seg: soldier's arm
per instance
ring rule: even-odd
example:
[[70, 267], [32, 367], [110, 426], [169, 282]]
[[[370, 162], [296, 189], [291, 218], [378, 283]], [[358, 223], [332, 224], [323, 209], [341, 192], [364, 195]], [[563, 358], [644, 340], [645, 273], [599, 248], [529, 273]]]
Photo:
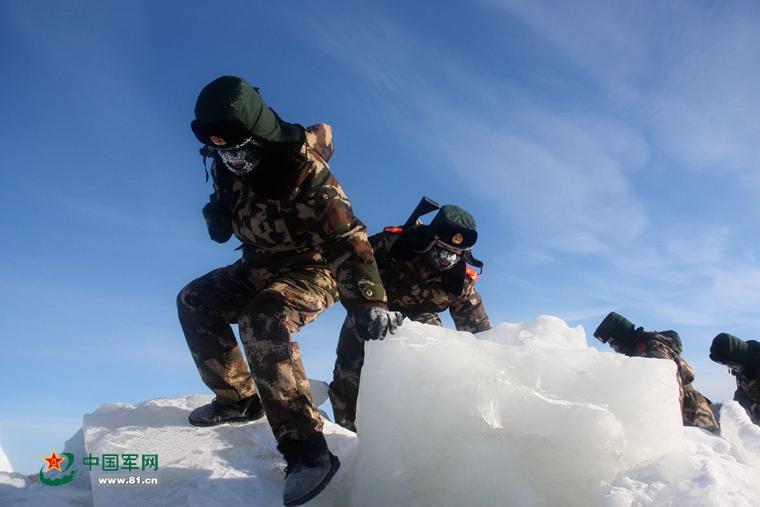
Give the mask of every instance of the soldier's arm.
[[747, 344], [755, 359], [754, 364], [751, 365], [746, 369], [745, 374], [751, 382], [754, 382], [757, 401], [760, 402], [760, 342], [753, 340], [747, 340]]
[[675, 359], [678, 355], [674, 350], [661, 340], [657, 338], [657, 333], [645, 332], [643, 336], [646, 357], [676, 360]]
[[684, 385], [691, 384], [695, 378], [695, 374], [693, 369], [681, 356], [677, 356], [674, 360], [676, 362], [677, 366], [678, 373], [680, 376]]
[[398, 234], [391, 234], [387, 232], [380, 232], [369, 237], [369, 241], [374, 253], [375, 259], [381, 271], [388, 268], [391, 263], [390, 249], [398, 238]]
[[450, 306], [449, 311], [456, 326], [457, 330], [474, 333], [491, 329], [492, 326], [486, 312], [480, 295], [474, 287], [473, 281], [460, 299]]
[[348, 309], [371, 306], [387, 307], [387, 300], [373, 252], [363, 223], [354, 215], [347, 197], [339, 183], [326, 166], [318, 166], [303, 183], [304, 193], [295, 206], [301, 219], [310, 224], [309, 229], [314, 236], [314, 242], [320, 246], [336, 279], [342, 304]]
[[646, 356], [654, 358], [669, 359], [674, 361], [677, 366], [677, 372], [684, 386], [693, 382], [695, 377], [694, 370], [680, 355], [680, 344], [677, 351], [674, 347], [676, 347], [671, 338], [658, 333], [650, 332], [645, 333]]
[[229, 181], [229, 175], [225, 173], [226, 169], [214, 160], [211, 167], [214, 191], [209, 197], [209, 201], [203, 208], [203, 215], [206, 222], [209, 234], [212, 240], [221, 243], [228, 241], [232, 235], [232, 224], [231, 211], [229, 205], [224, 197], [225, 190], [224, 185]]

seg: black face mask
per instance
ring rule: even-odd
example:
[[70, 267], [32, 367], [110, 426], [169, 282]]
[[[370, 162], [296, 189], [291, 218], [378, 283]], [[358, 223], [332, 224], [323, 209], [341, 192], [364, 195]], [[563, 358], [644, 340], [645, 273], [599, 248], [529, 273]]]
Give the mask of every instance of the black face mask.
[[225, 166], [233, 173], [238, 176], [243, 176], [251, 172], [260, 164], [264, 154], [263, 147], [251, 138], [239, 145], [231, 148], [223, 149], [216, 149], [216, 150]]
[[429, 262], [434, 269], [441, 271], [445, 271], [454, 267], [460, 261], [460, 254], [459, 254], [437, 244], [427, 251], [427, 257]]

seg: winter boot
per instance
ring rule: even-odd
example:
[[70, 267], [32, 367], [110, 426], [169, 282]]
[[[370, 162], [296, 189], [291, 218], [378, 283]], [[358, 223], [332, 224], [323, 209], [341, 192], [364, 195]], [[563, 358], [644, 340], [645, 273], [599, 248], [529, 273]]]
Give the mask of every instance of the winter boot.
[[323, 434], [319, 432], [312, 434], [306, 441], [296, 440], [285, 440], [279, 444], [278, 448], [287, 461], [286, 477], [283, 495], [283, 502], [286, 507], [299, 506], [309, 501], [319, 494], [327, 485], [340, 466], [339, 459], [329, 451]]
[[253, 396], [246, 398], [235, 403], [226, 405], [218, 402], [216, 398], [210, 403], [197, 408], [190, 413], [189, 418], [190, 424], [196, 426], [213, 426], [225, 423], [236, 422], [248, 422], [256, 420], [260, 418], [265, 414], [258, 394], [254, 394]]

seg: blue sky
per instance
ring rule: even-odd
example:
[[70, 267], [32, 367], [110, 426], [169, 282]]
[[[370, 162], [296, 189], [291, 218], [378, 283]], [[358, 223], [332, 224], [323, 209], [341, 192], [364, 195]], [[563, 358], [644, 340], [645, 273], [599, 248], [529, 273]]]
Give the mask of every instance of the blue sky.
[[[403, 221], [422, 194], [469, 209], [479, 222], [480, 239], [475, 252], [487, 265], [478, 284], [493, 322], [517, 322], [552, 313], [591, 332], [606, 313], [614, 309], [649, 329], [677, 329], [685, 340], [685, 357], [697, 370], [697, 387], [717, 401], [732, 396], [732, 377], [706, 357], [711, 338], [724, 330], [752, 340], [760, 337], [760, 209], [755, 203], [760, 184], [760, 5], [754, 2], [551, 2], [496, 0], [430, 2], [143, 2], [30, 2], [0, 3], [0, 98], [3, 168], [1, 175], [0, 354], [0, 442], [18, 471], [32, 473], [81, 426], [81, 415], [107, 402], [135, 402], [154, 397], [206, 392], [191, 361], [176, 316], [175, 293], [191, 279], [236, 259], [235, 242], [219, 245], [209, 241], [200, 212], [210, 191], [189, 125], [197, 92], [216, 76], [236, 73], [261, 88], [268, 103], [288, 122], [333, 124], [336, 152], [330, 164], [371, 232]], [[328, 379], [343, 311], [338, 305], [298, 335], [310, 377]]]

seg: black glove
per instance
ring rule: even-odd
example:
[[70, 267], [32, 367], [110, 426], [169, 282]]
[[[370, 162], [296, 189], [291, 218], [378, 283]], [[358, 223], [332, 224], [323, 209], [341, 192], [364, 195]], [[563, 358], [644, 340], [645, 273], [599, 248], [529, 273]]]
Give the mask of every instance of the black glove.
[[400, 312], [390, 311], [378, 306], [374, 306], [354, 312], [354, 319], [356, 328], [356, 332], [363, 340], [382, 340], [388, 332], [394, 335], [397, 329], [402, 323], [404, 317]]
[[219, 243], [223, 243], [230, 239], [232, 234], [231, 213], [228, 208], [217, 201], [211, 201], [204, 206], [203, 211], [203, 215], [206, 222], [211, 239]]

